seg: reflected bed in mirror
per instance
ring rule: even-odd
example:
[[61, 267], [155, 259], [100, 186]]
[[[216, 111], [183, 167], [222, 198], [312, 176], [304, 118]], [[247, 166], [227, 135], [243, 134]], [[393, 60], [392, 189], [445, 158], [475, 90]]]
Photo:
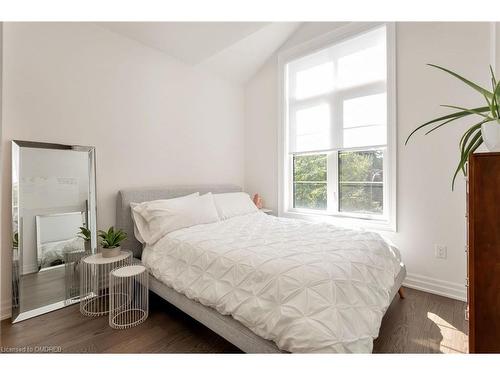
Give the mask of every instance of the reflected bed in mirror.
[[81, 252], [85, 251], [85, 240], [78, 234], [81, 227], [87, 227], [85, 217], [85, 211], [81, 212], [72, 212], [44, 215], [39, 215], [35, 216], [36, 226], [37, 256], [38, 272], [45, 271], [51, 268], [64, 266], [65, 261], [65, 254], [72, 252]]
[[[16, 322], [78, 302], [79, 261], [83, 255], [96, 251], [95, 151], [93, 147], [76, 146], [20, 141], [12, 141], [12, 216], [13, 238], [13, 302], [12, 321]], [[90, 235], [82, 235], [82, 228], [89, 231]]]

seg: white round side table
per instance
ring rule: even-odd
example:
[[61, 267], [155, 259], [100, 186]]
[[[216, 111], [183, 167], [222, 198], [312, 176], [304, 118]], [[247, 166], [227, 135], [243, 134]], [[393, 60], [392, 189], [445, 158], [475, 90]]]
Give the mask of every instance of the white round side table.
[[109, 302], [110, 306], [109, 321], [109, 325], [115, 329], [123, 329], [132, 327], [140, 324], [148, 318], [149, 304], [148, 273], [145, 266], [138, 262], [131, 265], [119, 267], [111, 271], [109, 283]]
[[65, 306], [73, 304], [79, 302], [80, 294], [80, 276], [81, 260], [84, 256], [91, 255], [90, 250], [85, 250], [74, 250], [68, 251], [63, 253], [64, 258], [65, 270]]
[[109, 274], [114, 268], [129, 265], [132, 259], [132, 253], [128, 251], [121, 251], [120, 255], [108, 258], [104, 258], [101, 253], [93, 254], [82, 258], [81, 262], [80, 283], [80, 311], [83, 315], [95, 317], [104, 315], [109, 312]]

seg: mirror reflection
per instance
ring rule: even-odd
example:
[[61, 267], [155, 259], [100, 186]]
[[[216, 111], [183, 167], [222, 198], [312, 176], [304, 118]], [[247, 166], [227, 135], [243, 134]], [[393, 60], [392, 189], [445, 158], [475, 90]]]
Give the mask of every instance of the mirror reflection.
[[55, 145], [31, 142], [14, 141], [12, 158], [13, 162], [12, 184], [13, 230], [13, 313], [14, 321], [22, 320], [78, 301], [79, 287], [79, 259], [95, 249], [95, 186], [94, 149], [90, 147]]

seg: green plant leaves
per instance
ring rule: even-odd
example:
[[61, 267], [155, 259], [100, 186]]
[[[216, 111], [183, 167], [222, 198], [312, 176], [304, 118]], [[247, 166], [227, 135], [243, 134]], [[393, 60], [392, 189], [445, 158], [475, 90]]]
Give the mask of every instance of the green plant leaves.
[[427, 64], [427, 65], [441, 70], [457, 78], [469, 86], [490, 99], [493, 97], [493, 93], [485, 89], [473, 82], [467, 79], [452, 71], [440, 66], [433, 64]]
[[[497, 118], [500, 117], [499, 105], [500, 89], [500, 82], [498, 82], [494, 90], [494, 94], [490, 104], [490, 110], [491, 114]], [[495, 80], [492, 82], [496, 82]]]
[[491, 119], [491, 117], [487, 115], [486, 115], [480, 111], [478, 111], [474, 109], [469, 109], [457, 106], [449, 105], [440, 105], [443, 107], [455, 109], [459, 109], [465, 112], [472, 114], [478, 115], [482, 117], [484, 117], [488, 119]]
[[435, 127], [432, 131], [450, 122], [458, 119], [464, 117], [474, 114], [477, 112], [482, 112], [489, 111], [489, 106], [480, 107], [464, 110], [443, 116], [429, 121], [419, 126], [410, 133], [405, 142], [405, 146], [411, 137], [419, 130], [425, 127], [440, 121], [449, 120]]
[[452, 190], [454, 190], [455, 181], [458, 174], [461, 170], [466, 176], [466, 169], [465, 167], [469, 157], [483, 142], [481, 131], [482, 124], [500, 119], [500, 110], [499, 106], [500, 100], [500, 82], [498, 82], [490, 65], [490, 72], [491, 76], [492, 92], [452, 71], [440, 66], [433, 64], [428, 65], [443, 71], [458, 79], [481, 94], [486, 102], [487, 106], [472, 108], [468, 108], [452, 105], [443, 105], [443, 107], [460, 110], [459, 111], [431, 120], [419, 126], [410, 133], [405, 142], [405, 146], [411, 137], [418, 131], [432, 125], [433, 127], [424, 134], [426, 135], [453, 121], [472, 115], [477, 115], [483, 117], [482, 121], [471, 126], [462, 136], [459, 143], [460, 159], [452, 179]]
[[474, 125], [465, 132], [462, 137], [459, 143], [459, 148], [462, 149], [462, 145], [467, 143], [467, 142], [470, 137], [475, 131], [480, 130], [482, 124], [483, 124], [489, 121], [486, 120], [484, 120]]
[[83, 239], [85, 241], [90, 241], [91, 239], [91, 233], [89, 229], [85, 227], [79, 227], [80, 231], [77, 234], [78, 237]]
[[98, 237], [101, 238], [101, 246], [104, 248], [112, 248], [117, 247], [127, 238], [127, 234], [119, 228], [116, 232], [113, 226], [108, 229], [107, 232], [100, 230], [98, 232]]
[[464, 141], [461, 148], [461, 156], [460, 161], [455, 172], [453, 176], [452, 183], [452, 191], [454, 190], [454, 186], [456, 178], [461, 169], [464, 173], [465, 176], [465, 163], [467, 162], [469, 155], [473, 153], [483, 142], [480, 129], [479, 128], [471, 139], [468, 144]]

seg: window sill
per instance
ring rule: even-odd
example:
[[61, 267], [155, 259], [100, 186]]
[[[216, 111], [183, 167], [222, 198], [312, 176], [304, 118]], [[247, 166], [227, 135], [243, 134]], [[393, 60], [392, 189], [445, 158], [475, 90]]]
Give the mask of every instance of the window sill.
[[397, 231], [394, 223], [386, 220], [382, 220], [366, 219], [344, 216], [331, 215], [327, 214], [293, 211], [284, 211], [278, 216], [289, 218], [300, 219], [315, 222], [323, 222], [346, 227], [378, 231], [395, 232]]

